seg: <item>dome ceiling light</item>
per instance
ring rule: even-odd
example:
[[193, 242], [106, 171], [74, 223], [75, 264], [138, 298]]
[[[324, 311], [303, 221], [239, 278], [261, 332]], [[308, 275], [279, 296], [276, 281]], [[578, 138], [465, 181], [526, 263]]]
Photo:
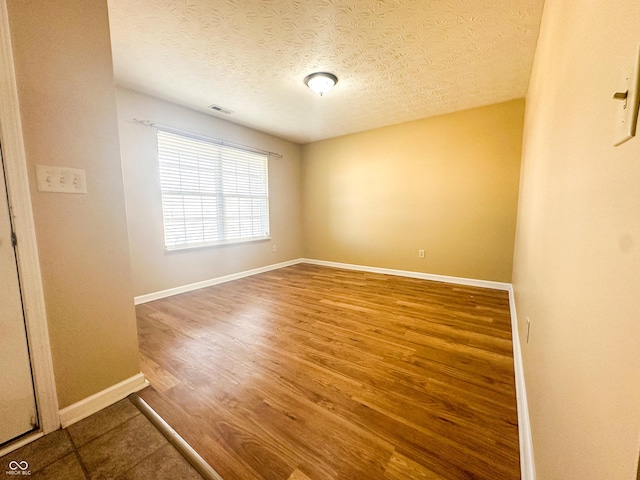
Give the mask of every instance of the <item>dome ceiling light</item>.
[[330, 91], [338, 81], [338, 78], [334, 75], [330, 73], [324, 72], [318, 72], [308, 75], [304, 80], [305, 84], [314, 92], [322, 96], [326, 93]]

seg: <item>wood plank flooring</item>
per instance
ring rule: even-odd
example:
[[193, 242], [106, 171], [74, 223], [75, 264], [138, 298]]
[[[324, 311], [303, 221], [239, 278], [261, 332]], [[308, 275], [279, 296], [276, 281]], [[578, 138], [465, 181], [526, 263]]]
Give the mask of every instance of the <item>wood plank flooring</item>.
[[137, 315], [143, 371], [153, 386], [140, 395], [227, 480], [458, 479], [520, 479], [516, 406], [508, 294], [500, 291], [301, 264], [137, 306]]

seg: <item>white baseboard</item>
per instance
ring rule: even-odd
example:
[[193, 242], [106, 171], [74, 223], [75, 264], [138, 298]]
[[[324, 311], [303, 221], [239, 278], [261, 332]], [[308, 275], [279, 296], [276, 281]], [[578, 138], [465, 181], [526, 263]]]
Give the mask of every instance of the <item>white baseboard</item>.
[[175, 295], [192, 291], [250, 276], [274, 270], [301, 263], [301, 258], [289, 261], [283, 262], [224, 276], [198, 282], [161, 291], [134, 297], [135, 306], [141, 304]]
[[519, 335], [517, 314], [513, 286], [509, 287], [509, 299], [511, 316], [514, 365], [516, 390], [519, 442], [520, 454], [521, 476], [521, 480], [535, 480], [536, 476], [535, 469], [533, 446], [529, 413], [522, 358], [521, 345]]
[[210, 279], [164, 290], [134, 297], [134, 303], [137, 305], [219, 284], [302, 263], [339, 268], [415, 278], [462, 285], [502, 290], [508, 291], [510, 287], [509, 283], [473, 279], [458, 277], [438, 275], [412, 271], [399, 270], [342, 263], [304, 258], [292, 260]]
[[507, 283], [450, 276], [431, 274], [418, 272], [366, 266], [303, 258], [300, 263], [306, 263], [323, 266], [376, 273], [414, 278], [441, 282], [455, 284], [470, 286], [508, 291], [512, 285]]
[[63, 429], [109, 406], [126, 397], [130, 394], [138, 391], [149, 385], [142, 373], [139, 373], [123, 381], [69, 406], [59, 411], [61, 425]]

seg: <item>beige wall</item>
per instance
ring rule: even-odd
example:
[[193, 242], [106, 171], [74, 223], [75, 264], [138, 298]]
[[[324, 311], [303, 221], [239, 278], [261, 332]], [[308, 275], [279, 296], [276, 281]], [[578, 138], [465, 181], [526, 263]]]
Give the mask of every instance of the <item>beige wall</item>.
[[[117, 89], [117, 100], [126, 195], [127, 214], [135, 295], [147, 294], [298, 258], [302, 255], [301, 239], [300, 147], [290, 142], [183, 107], [125, 89]], [[269, 157], [270, 222], [271, 241], [264, 241], [166, 252], [164, 246], [161, 200], [158, 177], [156, 130], [133, 123], [132, 118], [148, 120], [197, 133], [282, 154], [283, 158]], [[277, 253], [272, 252], [273, 244], [277, 246]]]
[[[618, 88], [622, 66], [637, 56], [640, 27], [640, 3], [634, 0], [622, 0], [613, 6], [604, 2], [560, 0], [546, 3], [534, 70], [527, 99], [522, 177], [514, 270], [514, 284], [531, 420], [538, 479], [635, 480], [640, 440], [640, 137], [618, 147], [613, 148], [614, 117], [618, 102], [611, 97]], [[530, 342], [525, 342], [527, 316], [531, 320]]]
[[[127, 240], [123, 187], [106, 1], [64, 0], [8, 0], [8, 8], [36, 230], [59, 405], [63, 408], [138, 373], [139, 365]], [[88, 194], [84, 195], [39, 193], [35, 183], [35, 164], [67, 166], [86, 170]]]
[[[514, 101], [406, 123], [305, 145], [303, 149], [304, 166], [303, 173], [305, 256], [316, 259], [494, 281], [510, 282], [511, 274], [521, 152], [524, 100]], [[418, 259], [418, 249], [426, 250], [426, 259]]]

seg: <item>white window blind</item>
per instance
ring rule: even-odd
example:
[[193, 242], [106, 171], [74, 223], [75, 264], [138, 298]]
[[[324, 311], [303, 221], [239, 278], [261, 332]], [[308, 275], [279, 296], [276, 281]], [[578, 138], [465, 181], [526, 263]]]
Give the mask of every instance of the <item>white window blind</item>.
[[260, 154], [160, 130], [157, 134], [164, 225], [165, 245], [168, 250], [269, 238], [268, 177], [267, 155]]

